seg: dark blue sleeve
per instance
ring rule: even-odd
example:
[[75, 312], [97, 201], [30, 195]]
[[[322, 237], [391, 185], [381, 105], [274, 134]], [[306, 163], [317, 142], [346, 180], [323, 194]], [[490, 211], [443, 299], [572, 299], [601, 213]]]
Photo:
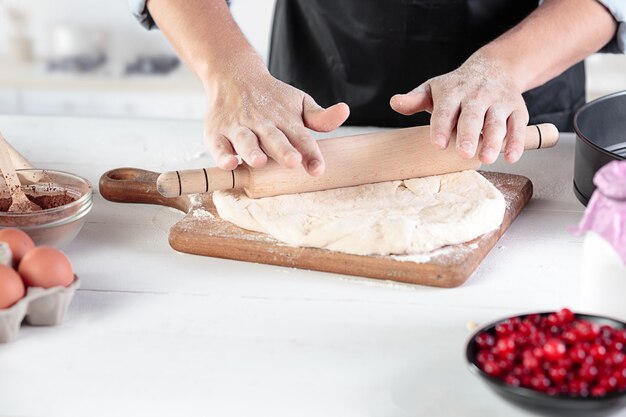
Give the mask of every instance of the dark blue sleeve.
[[[138, 21], [139, 23], [147, 29], [151, 29], [156, 28], [156, 25], [148, 10], [146, 5], [148, 0], [128, 0], [129, 6], [133, 15]], [[230, 7], [231, 0], [226, 0], [227, 3]]]

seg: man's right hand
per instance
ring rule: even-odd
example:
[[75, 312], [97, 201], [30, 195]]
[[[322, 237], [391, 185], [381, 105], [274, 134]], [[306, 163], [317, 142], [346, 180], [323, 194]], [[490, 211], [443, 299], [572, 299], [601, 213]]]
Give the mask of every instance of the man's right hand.
[[238, 163], [236, 155], [240, 156], [248, 165], [257, 168], [265, 165], [269, 156], [283, 166], [292, 168], [301, 163], [309, 174], [315, 176], [321, 175], [325, 168], [324, 160], [317, 143], [306, 128], [320, 132], [333, 131], [346, 120], [349, 114], [349, 107], [343, 103], [336, 104], [326, 109], [322, 108], [307, 94], [272, 77], [264, 66], [254, 63], [258, 60], [253, 58], [231, 67], [231, 71], [206, 84], [209, 106], [205, 121], [205, 140], [211, 154], [219, 167], [223, 169], [235, 169]]
[[160, 29], [167, 37], [179, 55], [195, 73], [204, 85], [208, 99], [208, 111], [205, 121], [205, 136], [208, 147], [218, 166], [224, 169], [234, 169], [237, 164], [236, 154], [253, 167], [264, 166], [269, 156], [285, 167], [294, 167], [301, 163], [310, 175], [321, 175], [324, 170], [324, 159], [315, 140], [311, 136], [307, 128], [317, 131], [331, 131], [340, 126], [349, 116], [349, 107], [343, 103], [336, 104], [327, 109], [322, 108], [307, 94], [272, 77], [267, 70], [262, 60], [247, 41], [233, 19], [226, 2], [222, 0], [150, 0], [147, 4], [149, 11]]

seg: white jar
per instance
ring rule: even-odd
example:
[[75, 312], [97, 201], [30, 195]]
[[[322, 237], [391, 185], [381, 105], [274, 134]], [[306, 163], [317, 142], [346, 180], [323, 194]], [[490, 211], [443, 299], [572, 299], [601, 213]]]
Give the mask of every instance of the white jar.
[[626, 266], [613, 246], [602, 237], [593, 231], [588, 231], [584, 240], [581, 267], [580, 300], [580, 309], [585, 312], [610, 316], [626, 322]]
[[596, 189], [588, 205], [584, 216], [574, 233], [585, 234], [581, 264], [580, 298], [579, 311], [610, 316], [626, 322], [626, 161], [616, 161], [608, 164], [598, 171], [594, 178]]

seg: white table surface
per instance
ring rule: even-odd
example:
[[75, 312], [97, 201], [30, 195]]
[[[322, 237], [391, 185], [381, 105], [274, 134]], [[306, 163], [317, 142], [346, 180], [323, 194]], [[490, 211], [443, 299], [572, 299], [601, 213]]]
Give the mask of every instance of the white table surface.
[[[572, 194], [574, 136], [565, 133], [556, 149], [527, 153], [521, 162], [513, 166], [498, 161], [491, 169], [526, 175], [535, 183], [535, 197], [470, 279], [459, 289], [440, 289], [181, 254], [168, 247], [167, 231], [183, 214], [163, 207], [109, 203], [96, 194], [94, 208], [83, 231], [66, 250], [83, 282], [71, 306], [66, 323], [56, 328], [23, 327], [18, 341], [0, 347], [0, 416], [248, 416], [478, 416], [521, 416], [530, 414], [498, 397], [469, 372], [464, 359], [464, 345], [470, 333], [467, 322], [485, 323], [509, 314], [577, 305], [582, 238], [567, 233], [568, 226], [578, 223], [584, 208]], [[87, 177], [95, 186], [104, 171], [122, 165], [161, 170], [213, 164], [202, 148], [202, 123], [137, 120], [0, 117], [0, 128], [7, 138], [38, 167], [65, 170]], [[357, 129], [343, 129], [340, 134], [352, 133]]]

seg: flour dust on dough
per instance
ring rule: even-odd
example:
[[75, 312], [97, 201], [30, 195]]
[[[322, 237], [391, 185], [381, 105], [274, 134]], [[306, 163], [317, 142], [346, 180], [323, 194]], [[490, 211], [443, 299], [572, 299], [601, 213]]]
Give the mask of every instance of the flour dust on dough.
[[217, 211], [222, 218], [242, 228], [267, 234], [291, 246], [320, 248], [360, 255], [378, 255], [423, 253], [445, 246], [466, 242], [498, 228], [502, 222], [506, 206], [502, 193], [492, 184], [476, 171], [464, 171], [458, 173], [365, 185], [315, 192], [251, 199], [241, 191], [234, 190], [214, 192], [213, 198]]

